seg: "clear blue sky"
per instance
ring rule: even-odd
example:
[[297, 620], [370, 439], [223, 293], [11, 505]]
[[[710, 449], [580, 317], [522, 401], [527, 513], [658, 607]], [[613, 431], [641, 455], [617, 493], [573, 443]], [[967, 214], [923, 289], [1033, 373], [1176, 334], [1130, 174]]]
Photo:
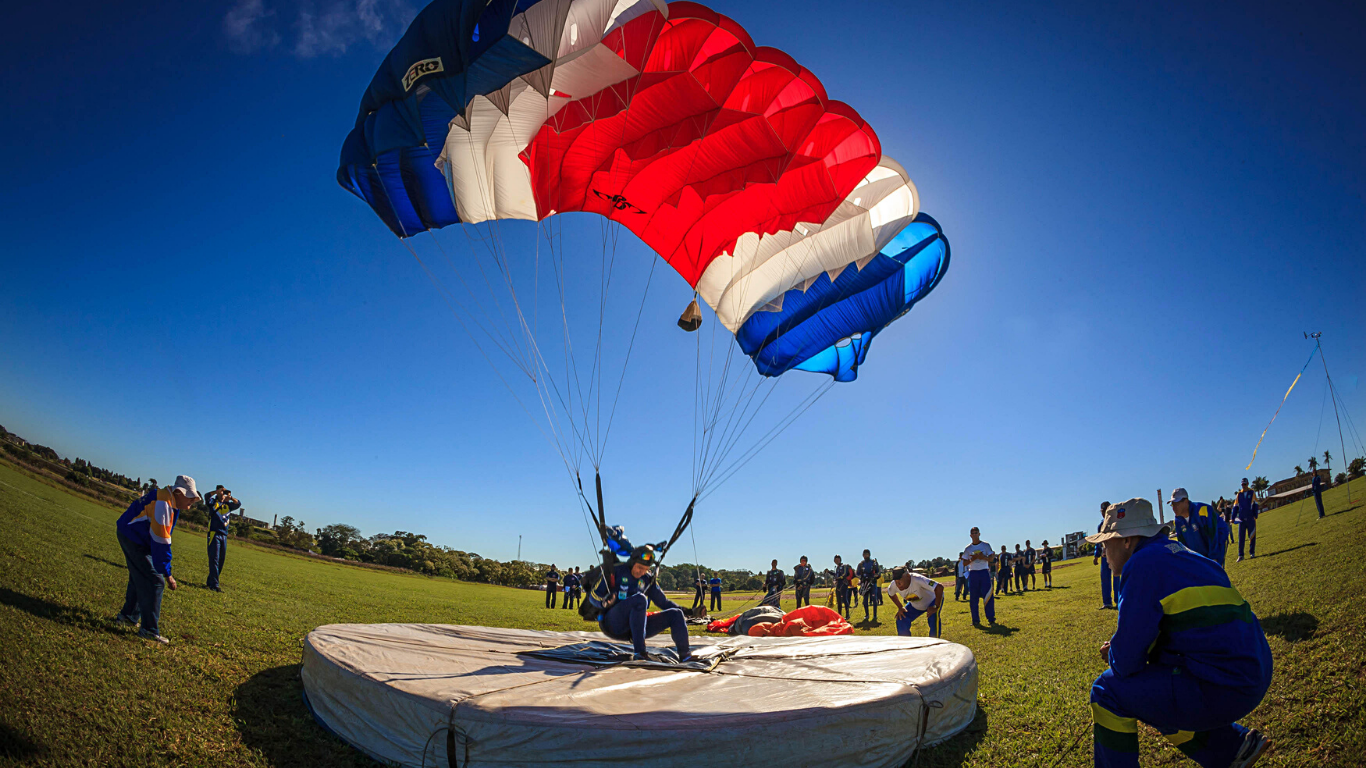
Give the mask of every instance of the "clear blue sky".
[[[954, 263], [937, 292], [879, 337], [857, 383], [841, 385], [701, 507], [695, 520], [698, 556], [709, 565], [752, 569], [807, 554], [820, 566], [869, 546], [884, 564], [958, 552], [974, 524], [997, 546], [1095, 526], [1098, 503], [1184, 486], [1199, 500], [1232, 492], [1261, 430], [1312, 348], [1300, 332], [1321, 329], [1336, 382], [1359, 425], [1366, 426], [1363, 253], [1366, 249], [1366, 60], [1360, 54], [1366, 6], [1349, 3], [1250, 4], [1072, 5], [780, 2], [713, 2], [764, 43], [787, 50], [874, 125], [888, 154], [904, 164], [953, 243]], [[364, 206], [334, 182], [337, 155], [366, 82], [418, 6], [375, 0], [103, 4], [14, 7], [0, 41], [6, 159], [0, 210], [0, 425], [126, 474], [229, 484], [255, 516], [291, 514], [313, 526], [346, 521], [369, 533], [404, 529], [489, 557], [530, 559], [588, 564], [589, 539], [560, 461], [471, 345], [411, 257]], [[676, 274], [657, 272], [605, 466], [610, 518], [641, 539], [667, 536], [689, 493], [690, 366], [674, 320], [690, 294]], [[1320, 436], [1324, 374], [1316, 360], [1271, 430], [1252, 471], [1279, 480], [1316, 450], [1340, 454], [1330, 408]], [[597, 224], [568, 223], [570, 260], [600, 256]], [[625, 253], [646, 264], [637, 242]]]

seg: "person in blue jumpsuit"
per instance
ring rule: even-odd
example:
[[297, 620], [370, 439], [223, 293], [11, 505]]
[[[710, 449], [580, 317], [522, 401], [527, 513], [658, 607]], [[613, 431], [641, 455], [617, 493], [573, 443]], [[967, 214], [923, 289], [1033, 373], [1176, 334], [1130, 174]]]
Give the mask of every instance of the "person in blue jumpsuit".
[[714, 572], [709, 582], [710, 590], [710, 605], [709, 610], [718, 611], [722, 611], [722, 580], [718, 572]]
[[767, 572], [765, 580], [765, 595], [760, 604], [780, 608], [781, 593], [786, 588], [786, 576], [783, 570], [778, 567], [778, 562], [775, 558], [771, 563], [771, 569]]
[[[1100, 573], [1102, 604], [1099, 609], [1114, 609], [1119, 589], [1120, 574], [1116, 571], [1112, 571], [1106, 558], [1103, 548], [1096, 547], [1093, 558], [1093, 565], [1099, 563]], [[1102, 522], [1098, 527], [1098, 534], [1104, 524], [1104, 516], [1110, 503], [1106, 501], [1101, 503]]]
[[814, 580], [814, 572], [809, 564], [807, 556], [801, 556], [799, 564], [794, 567], [794, 576], [793, 580], [796, 596], [796, 607], [800, 609], [804, 605], [810, 605], [810, 590]]
[[171, 488], [161, 489], [154, 487], [131, 504], [116, 521], [116, 538], [124, 554], [129, 576], [123, 607], [114, 617], [114, 623], [139, 627], [139, 637], [166, 645], [170, 641], [159, 633], [160, 610], [165, 589], [177, 590], [178, 586], [171, 572], [171, 537], [181, 512], [200, 499], [192, 477], [179, 475]]
[[564, 604], [563, 609], [567, 610], [572, 608], [578, 595], [577, 591], [582, 579], [573, 569], [567, 568], [563, 578], [564, 600]]
[[[653, 545], [643, 545], [633, 549], [628, 562], [615, 565], [612, 570], [612, 582], [616, 589], [614, 603], [600, 616], [599, 625], [603, 633], [614, 639], [631, 641], [636, 660], [647, 660], [645, 640], [668, 629], [676, 646], [678, 659], [682, 661], [690, 661], [690, 653], [687, 619], [683, 608], [667, 598], [657, 583], [653, 569], [658, 562], [658, 555]], [[651, 602], [660, 609], [651, 615], [648, 611]]]
[[865, 611], [865, 622], [869, 622], [869, 611], [871, 607], [871, 621], [877, 624], [877, 608], [881, 602], [880, 597], [881, 593], [878, 583], [880, 569], [876, 562], [871, 557], [870, 550], [864, 549], [863, 554], [863, 559], [858, 566], [855, 573], [860, 582], [860, 590]]
[[205, 586], [212, 591], [221, 592], [220, 577], [225, 560], [228, 525], [231, 513], [241, 508], [240, 502], [232, 496], [231, 492], [218, 485], [215, 490], [206, 496], [205, 503], [209, 510], [208, 557], [209, 571]]
[[1317, 471], [1313, 471], [1311, 481], [1311, 488], [1316, 504], [1319, 519], [1325, 518], [1325, 513], [1322, 498], [1322, 481]]
[[1185, 488], [1175, 488], [1169, 501], [1175, 516], [1173, 523], [1177, 540], [1193, 551], [1207, 557], [1223, 567], [1228, 546], [1229, 532], [1223, 519], [1210, 504], [1190, 501]]
[[1259, 506], [1255, 499], [1255, 493], [1250, 489], [1247, 477], [1242, 479], [1241, 487], [1235, 498], [1234, 509], [1234, 518], [1238, 523], [1239, 530], [1238, 537], [1239, 552], [1237, 562], [1242, 562], [1245, 552], [1245, 543], [1250, 540], [1250, 556], [1255, 559], [1256, 537], [1256, 525], [1260, 510]]
[[1013, 556], [1009, 553], [1006, 545], [1002, 545], [1001, 551], [997, 556], [997, 575], [996, 594], [1010, 594], [1011, 578], [1013, 571]]
[[974, 527], [970, 530], [971, 544], [964, 550], [963, 557], [968, 561], [968, 583], [971, 621], [974, 627], [980, 627], [978, 600], [984, 601], [986, 618], [990, 624], [995, 625], [994, 600], [992, 589], [992, 561], [995, 556], [990, 544], [981, 540], [979, 528]]
[[1094, 681], [1089, 694], [1093, 716], [1094, 764], [1099, 768], [1135, 768], [1139, 765], [1138, 720], [1153, 726], [1184, 754], [1205, 768], [1248, 768], [1271, 746], [1266, 736], [1237, 724], [1261, 702], [1271, 682], [1273, 663], [1268, 643], [1250, 604], [1235, 590], [1221, 566], [1168, 537], [1169, 525], [1156, 523], [1150, 502], [1137, 498], [1110, 506], [1100, 532], [1087, 540], [1105, 547], [1108, 562], [1122, 574], [1116, 632], [1100, 649], [1109, 668]]
[[1022, 594], [1028, 586], [1027, 582], [1028, 558], [1026, 554], [1017, 542], [1012, 558], [1013, 566], [1013, 576], [1017, 594]]
[[851, 566], [843, 563], [841, 555], [835, 555], [834, 560], [835, 567], [834, 572], [836, 609], [847, 621], [850, 617], [850, 581], [853, 576], [853, 570]]

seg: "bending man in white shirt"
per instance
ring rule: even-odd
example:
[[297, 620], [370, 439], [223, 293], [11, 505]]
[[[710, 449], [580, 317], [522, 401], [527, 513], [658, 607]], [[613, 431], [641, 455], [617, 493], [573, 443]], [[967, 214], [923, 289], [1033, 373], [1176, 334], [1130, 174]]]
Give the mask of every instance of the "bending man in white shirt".
[[943, 585], [905, 567], [897, 567], [892, 570], [892, 581], [888, 584], [886, 592], [897, 607], [896, 621], [897, 635], [911, 636], [910, 627], [912, 622], [922, 614], [927, 615], [930, 637], [940, 637], [942, 629], [941, 614], [944, 598]]

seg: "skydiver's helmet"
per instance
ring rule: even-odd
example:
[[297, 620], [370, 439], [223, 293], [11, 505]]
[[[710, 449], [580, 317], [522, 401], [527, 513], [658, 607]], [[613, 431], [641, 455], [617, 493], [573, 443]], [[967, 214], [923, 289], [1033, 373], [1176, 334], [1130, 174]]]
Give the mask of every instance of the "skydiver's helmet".
[[655, 545], [650, 544], [646, 544], [635, 548], [631, 551], [628, 563], [632, 565], [640, 563], [652, 568], [658, 564], [659, 560], [659, 555]]

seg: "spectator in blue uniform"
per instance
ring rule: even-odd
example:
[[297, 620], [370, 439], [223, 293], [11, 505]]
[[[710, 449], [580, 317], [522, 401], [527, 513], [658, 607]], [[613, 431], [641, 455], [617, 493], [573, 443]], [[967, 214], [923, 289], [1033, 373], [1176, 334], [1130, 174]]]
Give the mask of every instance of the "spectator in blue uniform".
[[702, 616], [705, 608], [707, 583], [700, 570], [696, 574], [694, 585], [695, 592], [694, 599], [690, 612], [693, 616]]
[[810, 605], [810, 590], [814, 580], [814, 573], [806, 556], [801, 556], [799, 564], [794, 567], [794, 576], [793, 580], [796, 596], [796, 607], [800, 609], [804, 605]]
[[116, 537], [124, 554], [129, 576], [123, 607], [114, 618], [115, 623], [140, 626], [139, 636], [163, 644], [170, 642], [159, 633], [159, 618], [164, 588], [177, 589], [178, 585], [171, 573], [172, 549], [172, 533], [182, 511], [200, 499], [193, 478], [180, 474], [171, 488], [163, 489], [153, 488], [130, 505], [116, 522]]
[[1045, 584], [1045, 588], [1051, 590], [1052, 586], [1052, 578], [1051, 574], [1052, 566], [1052, 552], [1047, 540], [1044, 540], [1039, 551], [1039, 557], [1041, 566], [1040, 570], [1043, 576]]
[[556, 608], [557, 597], [559, 590], [561, 576], [553, 562], [545, 575], [546, 583], [545, 607], [551, 609]]
[[580, 583], [580, 578], [577, 574], [574, 569], [567, 568], [563, 576], [563, 584], [564, 602], [563, 609], [571, 609], [575, 602], [577, 595], [577, 590]]
[[968, 593], [968, 585], [967, 570], [968, 562], [966, 551], [961, 553], [955, 564], [955, 601], [961, 601]]
[[1036, 564], [1038, 557], [1038, 551], [1032, 547], [1030, 540], [1026, 540], [1024, 553], [1025, 553], [1026, 574], [1028, 578], [1028, 585], [1031, 590], [1037, 590]]
[[877, 607], [881, 603], [880, 596], [881, 592], [878, 583], [880, 569], [876, 561], [871, 558], [870, 550], [864, 549], [863, 554], [863, 559], [858, 566], [855, 574], [860, 582], [860, 589], [865, 611], [865, 622], [869, 622], [869, 611], [871, 607], [872, 622], [877, 623]]
[[1185, 488], [1175, 488], [1169, 501], [1175, 516], [1173, 523], [1177, 540], [1196, 553], [1207, 557], [1223, 568], [1227, 549], [1229, 532], [1223, 519], [1210, 504], [1190, 501]]
[[[645, 641], [668, 628], [676, 646], [678, 658], [683, 661], [691, 660], [686, 617], [683, 608], [667, 598], [656, 582], [653, 569], [659, 559], [653, 545], [643, 545], [633, 549], [628, 562], [613, 567], [612, 578], [616, 590], [614, 602], [602, 615], [599, 623], [603, 633], [615, 639], [631, 641], [636, 660], [647, 659]], [[651, 603], [661, 609], [651, 615], [648, 610]]]
[[997, 564], [998, 570], [997, 577], [996, 594], [1010, 594], [1011, 581], [1013, 570], [1013, 556], [1009, 552], [1006, 545], [1002, 545], [1001, 551], [997, 557]]
[[986, 617], [990, 624], [995, 625], [994, 600], [992, 589], [992, 562], [994, 555], [991, 545], [981, 540], [979, 528], [973, 527], [970, 531], [971, 543], [964, 551], [964, 556], [967, 560], [970, 613], [974, 627], [980, 627], [978, 602], [983, 600]]
[[710, 606], [709, 610], [718, 611], [722, 611], [722, 580], [718, 572], [714, 572], [709, 582], [710, 590]]
[[1317, 471], [1313, 471], [1311, 479], [1311, 488], [1315, 501], [1318, 513], [1318, 519], [1324, 518], [1325, 514], [1322, 498], [1322, 481]]
[[[1101, 610], [1115, 608], [1114, 602], [1117, 598], [1119, 588], [1120, 574], [1116, 571], [1112, 571], [1106, 558], [1104, 548], [1096, 547], [1093, 558], [1093, 565], [1099, 562], [1100, 574], [1102, 603]], [[1101, 503], [1102, 522], [1098, 526], [1098, 534], [1104, 524], [1104, 516], [1110, 503], [1106, 501]]]
[[1015, 551], [1012, 556], [1013, 570], [1013, 574], [1016, 592], [1021, 595], [1027, 586], [1027, 558], [1026, 554], [1017, 542], [1015, 546]]
[[1256, 538], [1256, 525], [1260, 510], [1259, 506], [1255, 499], [1255, 493], [1249, 488], [1248, 478], [1243, 478], [1240, 489], [1235, 497], [1234, 510], [1234, 518], [1238, 522], [1239, 530], [1238, 539], [1239, 551], [1237, 562], [1241, 562], [1244, 557], [1245, 542], [1249, 543], [1249, 552], [1251, 557], [1255, 558]]
[[1100, 649], [1109, 668], [1093, 682], [1090, 695], [1093, 716], [1094, 762], [1098, 768], [1137, 768], [1139, 761], [1137, 721], [1143, 721], [1161, 732], [1173, 745], [1204, 768], [1248, 768], [1271, 744], [1262, 734], [1237, 724], [1261, 702], [1271, 682], [1273, 657], [1254, 612], [1218, 565], [1168, 537], [1168, 526], [1156, 523], [1149, 501], [1137, 498], [1109, 507], [1100, 532], [1087, 541], [1104, 546], [1110, 566], [1122, 574], [1116, 632]]
[[225, 560], [228, 525], [231, 513], [239, 509], [241, 505], [224, 486], [218, 485], [215, 490], [206, 496], [205, 502], [209, 509], [208, 555], [209, 573], [206, 583], [207, 588], [221, 593], [220, 577]]

